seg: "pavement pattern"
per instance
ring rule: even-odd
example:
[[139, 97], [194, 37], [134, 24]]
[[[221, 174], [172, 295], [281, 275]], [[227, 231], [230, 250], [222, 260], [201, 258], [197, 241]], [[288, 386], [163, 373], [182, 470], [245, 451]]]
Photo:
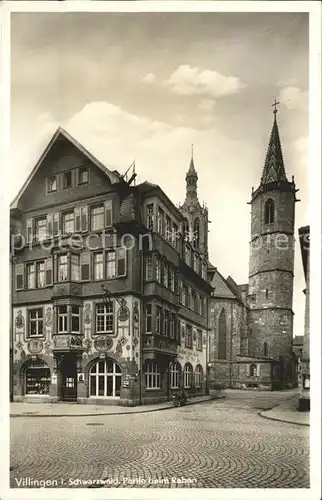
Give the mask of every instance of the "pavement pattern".
[[215, 400], [189, 406], [148, 413], [121, 415], [97, 415], [89, 417], [24, 417], [11, 419], [11, 488], [58, 487], [68, 488], [105, 487], [147, 487], [258, 488], [309, 488], [309, 428], [261, 418], [257, 413], [272, 406], [288, 396], [283, 393], [264, 393], [248, 391], [228, 392], [225, 399]]

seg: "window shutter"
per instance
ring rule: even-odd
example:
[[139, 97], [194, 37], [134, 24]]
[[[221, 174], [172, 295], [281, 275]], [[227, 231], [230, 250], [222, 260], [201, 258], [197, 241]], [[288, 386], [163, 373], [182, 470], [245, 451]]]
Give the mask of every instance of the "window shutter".
[[112, 200], [108, 200], [104, 202], [105, 220], [105, 227], [109, 227], [112, 226], [112, 221], [113, 223], [112, 216]]
[[48, 238], [52, 238], [53, 234], [53, 215], [54, 214], [51, 213], [47, 214], [47, 236]]
[[53, 275], [52, 271], [53, 269], [52, 258], [48, 258], [45, 262], [45, 282], [46, 286], [54, 284], [53, 283]]
[[16, 264], [15, 268], [16, 286], [16, 290], [20, 290], [24, 289], [24, 264]]
[[83, 252], [80, 256], [81, 274], [81, 281], [89, 281], [90, 279], [90, 253], [88, 252], [84, 253]]
[[59, 229], [60, 223], [59, 225], [60, 214], [58, 213], [54, 213], [53, 216], [53, 236], [55, 236], [59, 235]]
[[33, 219], [27, 219], [26, 224], [26, 237], [27, 243], [28, 243], [32, 242], [33, 236]]
[[84, 231], [88, 231], [88, 215], [89, 209], [88, 211], [88, 206], [83, 206], [85, 207], [81, 207], [81, 230]]
[[76, 208], [75, 209], [75, 231], [77, 232], [81, 231], [81, 209], [82, 208], [78, 207]]
[[122, 248], [117, 250], [117, 276], [124, 276], [126, 273], [126, 253], [125, 249]]

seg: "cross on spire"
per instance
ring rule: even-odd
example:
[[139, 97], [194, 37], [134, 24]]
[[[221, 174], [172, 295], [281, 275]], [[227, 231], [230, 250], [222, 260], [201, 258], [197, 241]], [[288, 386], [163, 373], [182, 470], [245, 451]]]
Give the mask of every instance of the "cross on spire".
[[274, 102], [272, 105], [273, 108], [274, 106], [274, 110], [273, 112], [276, 118], [277, 111], [278, 113], [277, 106], [278, 104], [279, 106], [280, 102], [277, 102], [275, 97]]

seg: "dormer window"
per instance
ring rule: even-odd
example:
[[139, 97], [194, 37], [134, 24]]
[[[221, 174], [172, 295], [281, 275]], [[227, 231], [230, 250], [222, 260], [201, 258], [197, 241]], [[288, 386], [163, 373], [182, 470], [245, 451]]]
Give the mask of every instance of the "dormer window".
[[87, 167], [80, 167], [78, 173], [78, 182], [80, 185], [83, 184], [88, 184], [89, 180], [89, 172]]
[[72, 172], [70, 171], [68, 171], [63, 174], [63, 185], [64, 189], [68, 188], [72, 186]]
[[47, 189], [48, 193], [56, 192], [57, 190], [57, 180], [56, 176], [53, 176], [47, 179]]

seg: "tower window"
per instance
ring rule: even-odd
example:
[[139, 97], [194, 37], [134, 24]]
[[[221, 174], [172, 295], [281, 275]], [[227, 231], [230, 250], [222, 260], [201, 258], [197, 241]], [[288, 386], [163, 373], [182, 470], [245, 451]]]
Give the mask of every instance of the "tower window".
[[196, 218], [194, 222], [193, 235], [193, 239], [195, 248], [199, 249], [200, 239], [200, 223], [199, 218]]
[[265, 204], [265, 224], [269, 224], [274, 222], [274, 202], [272, 199], [268, 199]]
[[263, 345], [264, 349], [264, 357], [267, 357], [268, 355], [268, 346], [267, 342], [264, 342], [264, 347]]
[[268, 299], [269, 295], [269, 290], [267, 289], [265, 289], [265, 298]]

